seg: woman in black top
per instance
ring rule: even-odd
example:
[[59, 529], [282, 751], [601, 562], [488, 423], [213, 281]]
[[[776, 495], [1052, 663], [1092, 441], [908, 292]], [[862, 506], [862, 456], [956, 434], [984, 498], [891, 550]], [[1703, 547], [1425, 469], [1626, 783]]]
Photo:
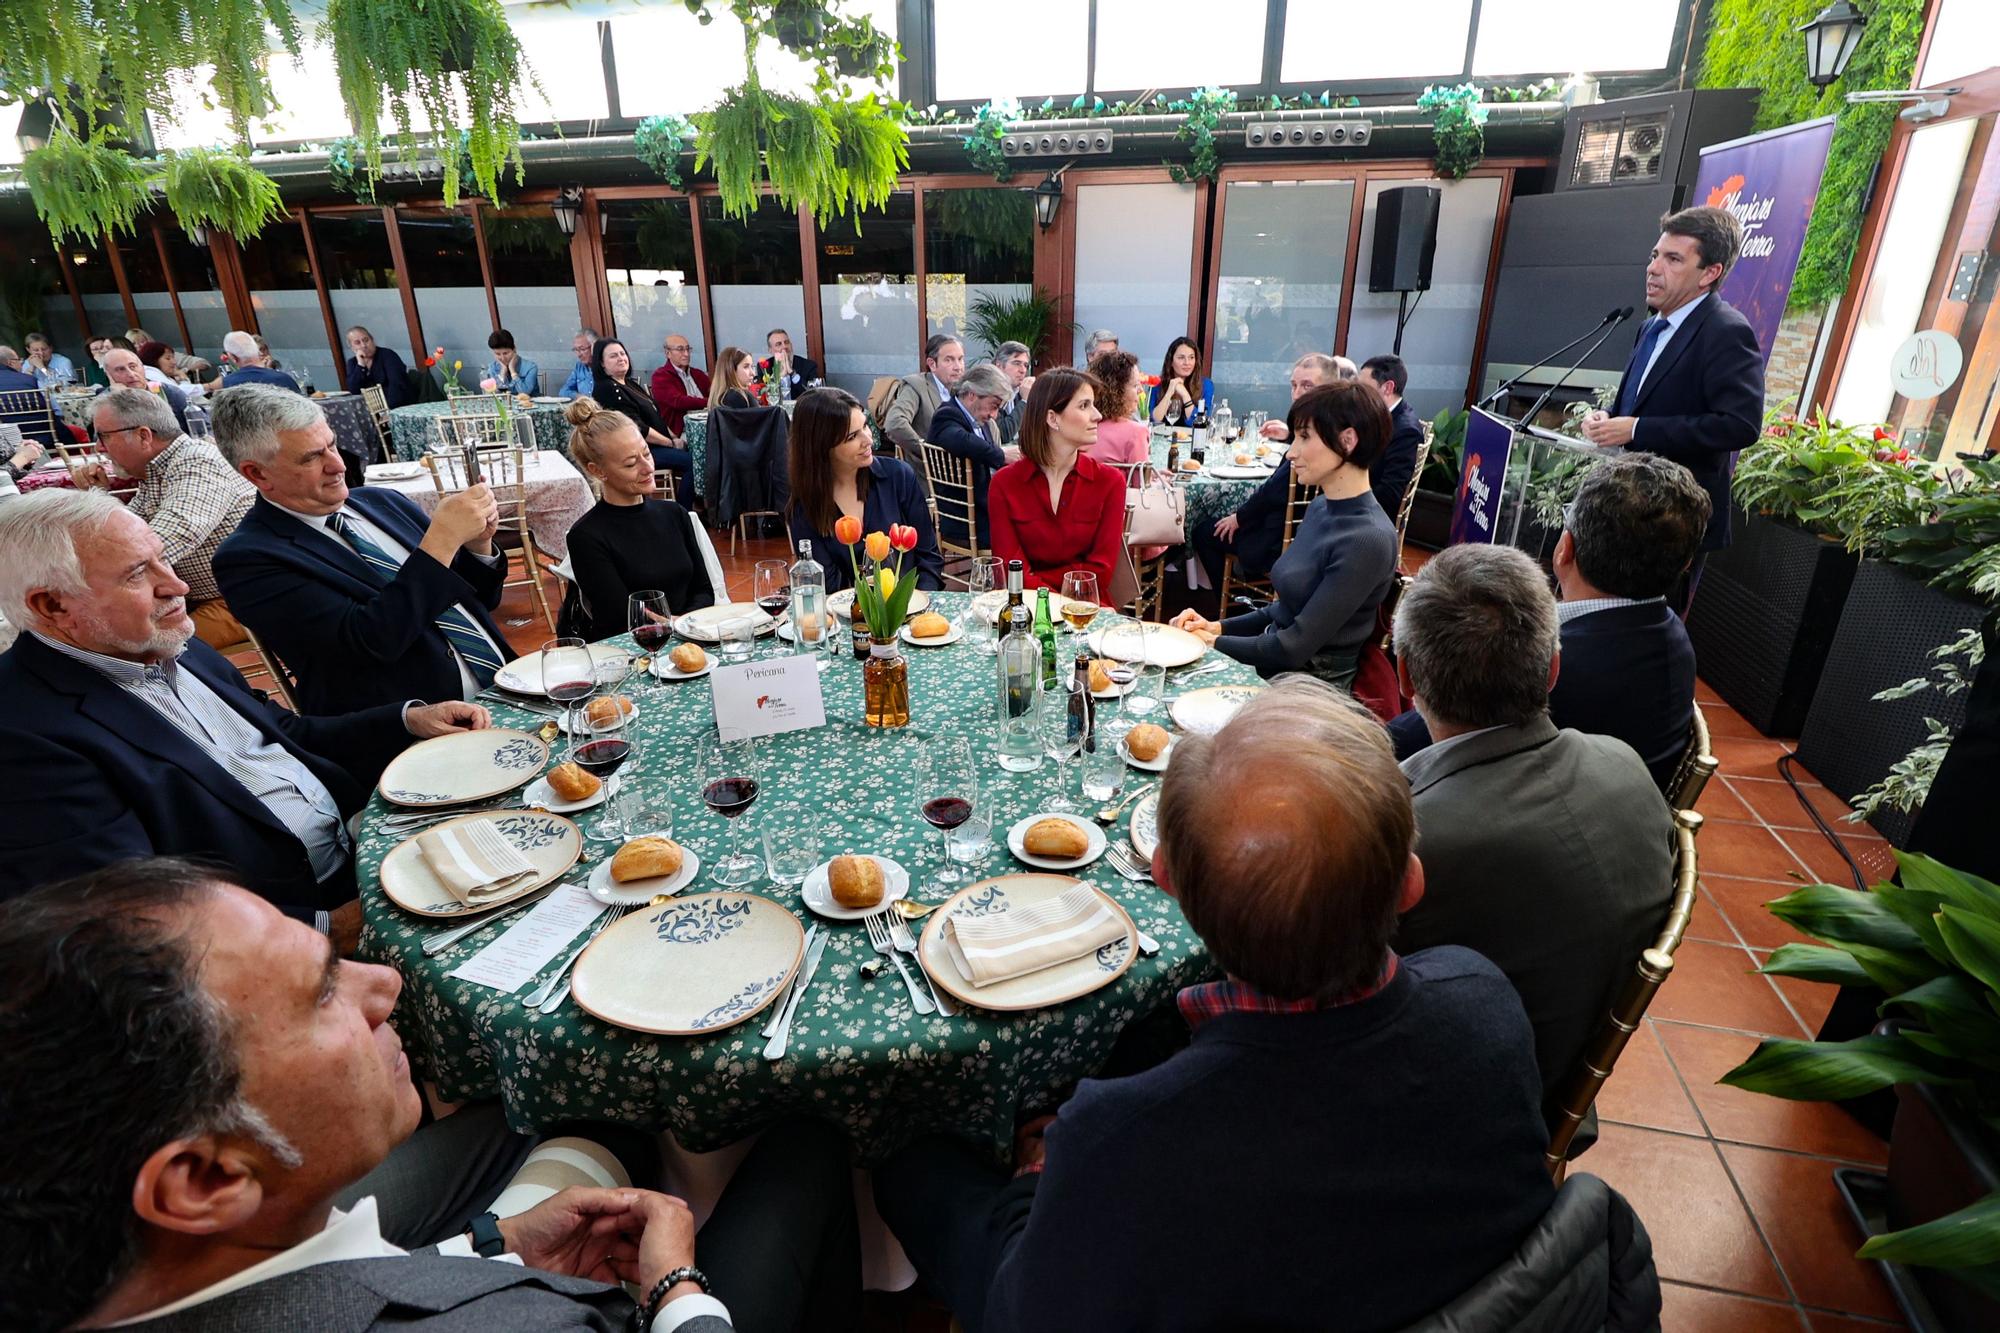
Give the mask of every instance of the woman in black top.
[[918, 544], [905, 559], [905, 569], [915, 569], [918, 588], [934, 592], [943, 588], [943, 561], [920, 480], [908, 464], [874, 452], [872, 432], [863, 405], [848, 392], [829, 386], [807, 391], [798, 399], [789, 435], [789, 465], [792, 488], [787, 516], [794, 551], [800, 541], [812, 541], [815, 561], [824, 567], [828, 592], [840, 591], [853, 585], [850, 553], [833, 536], [836, 523], [843, 515], [861, 520], [863, 534], [906, 524], [918, 533]]
[[632, 362], [624, 343], [614, 339], [600, 339], [592, 347], [593, 398], [600, 407], [624, 415], [637, 429], [650, 451], [654, 469], [670, 469], [675, 473], [677, 497], [692, 497], [691, 454], [668, 432], [659, 409], [634, 371]]
[[594, 641], [627, 632], [628, 596], [637, 591], [662, 590], [674, 615], [728, 600], [718, 559], [705, 532], [678, 503], [657, 499], [653, 461], [637, 426], [621, 413], [601, 408], [592, 398], [578, 398], [565, 407], [565, 418], [574, 426], [568, 447], [572, 456], [601, 487], [601, 500], [571, 527], [567, 540], [574, 582], [562, 611], [562, 628]]
[[710, 407], [749, 408], [764, 406], [756, 389], [756, 362], [748, 351], [732, 346], [724, 348], [716, 363], [716, 370], [711, 384]]

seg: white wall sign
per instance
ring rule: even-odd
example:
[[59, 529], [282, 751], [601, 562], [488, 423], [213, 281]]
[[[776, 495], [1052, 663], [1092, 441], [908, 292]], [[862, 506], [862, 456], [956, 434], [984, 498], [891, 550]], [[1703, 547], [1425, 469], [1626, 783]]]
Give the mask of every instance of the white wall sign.
[[1915, 332], [1896, 351], [1891, 362], [1891, 379], [1897, 393], [1914, 402], [1937, 398], [1955, 383], [1962, 369], [1963, 357], [1960, 344], [1950, 335], [1934, 328]]

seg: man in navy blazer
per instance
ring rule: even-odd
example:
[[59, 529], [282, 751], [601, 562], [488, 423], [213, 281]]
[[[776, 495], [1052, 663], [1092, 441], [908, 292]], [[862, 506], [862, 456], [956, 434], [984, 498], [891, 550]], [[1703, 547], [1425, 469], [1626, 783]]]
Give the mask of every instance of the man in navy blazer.
[[[1008, 462], [993, 422], [1013, 391], [1003, 372], [989, 363], [966, 370], [949, 397], [932, 416], [925, 433], [926, 441], [971, 462], [978, 533], [976, 544], [984, 549], [990, 542], [987, 520], [987, 492], [992, 473]], [[941, 519], [939, 537], [962, 544], [968, 539], [963, 524], [951, 519]]]
[[1642, 328], [1611, 412], [1594, 411], [1583, 419], [1584, 437], [1598, 446], [1622, 446], [1662, 455], [1688, 467], [1710, 495], [1712, 514], [1708, 532], [1675, 606], [1683, 613], [1695, 589], [1705, 553], [1730, 544], [1730, 482], [1735, 454], [1756, 440], [1764, 411], [1764, 362], [1753, 330], [1743, 315], [1716, 294], [1721, 282], [1742, 250], [1742, 224], [1725, 209], [1697, 206], [1664, 217], [1646, 271], [1647, 304], [1655, 313]]
[[211, 566], [231, 610], [297, 678], [299, 707], [307, 713], [339, 713], [401, 700], [472, 699], [513, 654], [489, 611], [498, 605], [506, 576], [505, 559], [494, 551], [497, 511], [490, 488], [482, 484], [446, 496], [430, 517], [400, 493], [364, 488], [350, 492], [331, 428], [314, 400], [261, 386], [246, 386], [217, 395], [212, 420], [217, 446], [261, 495], [216, 553]]
[[359, 927], [350, 840], [342, 823], [363, 805], [383, 765], [412, 738], [486, 725], [485, 710], [458, 702], [427, 707], [393, 704], [327, 719], [298, 716], [255, 694], [232, 665], [198, 640], [186, 611], [187, 587], [164, 560], [161, 540], [142, 520], [104, 492], [50, 490], [0, 507], [0, 611], [23, 632], [0, 660], [0, 768], [13, 778], [0, 791], [0, 899], [122, 858], [159, 854], [206, 857], [226, 864], [288, 914], [319, 923], [350, 944]]

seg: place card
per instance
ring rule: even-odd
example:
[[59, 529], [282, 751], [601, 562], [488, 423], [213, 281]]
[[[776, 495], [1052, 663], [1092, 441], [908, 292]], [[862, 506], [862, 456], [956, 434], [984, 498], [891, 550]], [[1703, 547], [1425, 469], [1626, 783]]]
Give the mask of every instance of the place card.
[[560, 885], [505, 932], [448, 975], [511, 993], [537, 974], [587, 926], [607, 910], [578, 885]]
[[718, 730], [735, 729], [753, 738], [824, 726], [826, 719], [820, 672], [815, 657], [802, 655], [767, 659], [732, 665], [718, 665], [712, 674], [712, 696]]

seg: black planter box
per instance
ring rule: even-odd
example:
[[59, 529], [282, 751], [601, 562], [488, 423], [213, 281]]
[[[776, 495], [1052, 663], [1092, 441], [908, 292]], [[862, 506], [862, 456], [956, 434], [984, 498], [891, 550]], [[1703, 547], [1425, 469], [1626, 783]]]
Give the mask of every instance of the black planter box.
[[1768, 736], [1795, 737], [1805, 723], [1858, 561], [1840, 545], [1783, 522], [1739, 510], [1734, 517], [1732, 544], [1708, 558], [1687, 622], [1700, 677], [1759, 731]]
[[[1968, 691], [1947, 697], [1933, 690], [1895, 701], [1875, 701], [1876, 692], [1929, 673], [1938, 663], [1933, 650], [1981, 624], [1988, 611], [1978, 603], [1939, 591], [1900, 569], [1871, 559], [1860, 563], [1799, 740], [1799, 760], [1818, 780], [1846, 802], [1885, 777], [1891, 766], [1928, 737], [1925, 718], [1935, 718], [1956, 730], [1964, 722]], [[1914, 822], [1915, 814], [1885, 809], [1869, 822], [1893, 844], [1902, 847]]]
[[1449, 493], [1420, 489], [1414, 493], [1411, 510], [1405, 534], [1406, 543], [1435, 551], [1441, 550], [1448, 544], [1453, 498]]

